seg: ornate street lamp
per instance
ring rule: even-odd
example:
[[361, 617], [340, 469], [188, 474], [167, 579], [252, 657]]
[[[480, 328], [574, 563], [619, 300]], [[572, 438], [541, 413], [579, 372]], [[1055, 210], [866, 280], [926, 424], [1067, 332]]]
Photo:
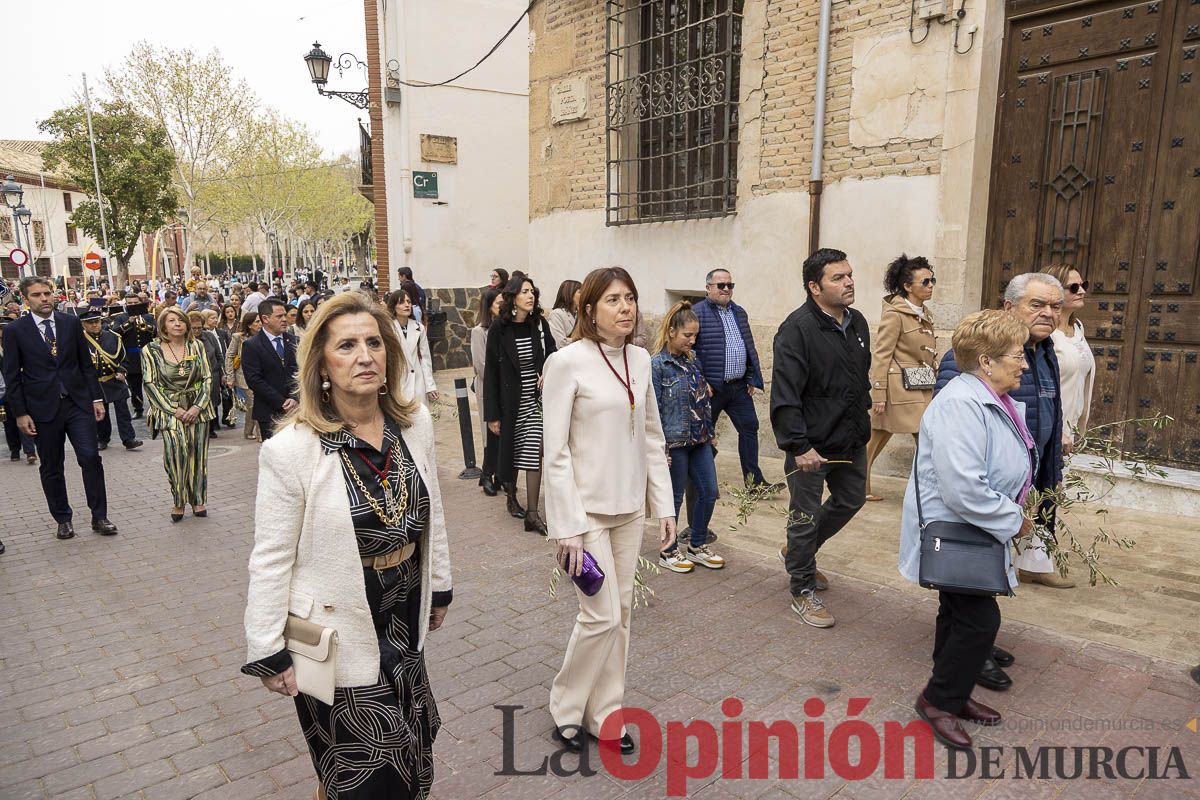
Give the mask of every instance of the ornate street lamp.
[[26, 246], [32, 257], [33, 243], [30, 234], [30, 228], [32, 213], [23, 203], [15, 208], [13, 214], [19, 226], [24, 230]]
[[331, 65], [336, 65], [341, 76], [345, 69], [355, 66], [365, 70], [367, 65], [350, 53], [346, 52], [341, 54], [335, 63], [333, 58], [321, 48], [319, 42], [314, 42], [313, 47], [304, 57], [312, 81], [321, 95], [328, 97], [338, 97], [360, 109], [367, 109], [370, 105], [368, 89], [352, 92], [328, 90], [323, 87], [327, 84]]
[[15, 209], [22, 205], [23, 193], [22, 187], [14, 181], [14, 176], [10, 174], [6, 176], [4, 183], [0, 185], [0, 192], [3, 196], [4, 201], [7, 207], [11, 209]]
[[232, 273], [228, 245], [228, 238], [229, 230], [223, 227], [220, 231], [224, 242], [224, 247], [226, 262], [226, 270], [227, 274]]

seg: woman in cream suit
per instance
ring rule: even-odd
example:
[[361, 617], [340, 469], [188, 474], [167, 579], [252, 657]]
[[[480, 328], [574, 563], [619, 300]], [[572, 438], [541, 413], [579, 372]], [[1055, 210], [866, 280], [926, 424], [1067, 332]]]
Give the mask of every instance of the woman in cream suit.
[[393, 318], [402, 349], [406, 366], [405, 376], [401, 388], [401, 393], [426, 405], [437, 400], [439, 396], [433, 375], [432, 362], [426, 327], [413, 318], [415, 286], [412, 282], [405, 282], [402, 287], [386, 296], [385, 306]]
[[557, 541], [559, 561], [571, 575], [581, 574], [583, 551], [590, 553], [606, 576], [599, 592], [590, 597], [577, 590], [580, 608], [561, 668], [552, 685], [549, 708], [556, 724], [555, 736], [568, 750], [579, 751], [589, 734], [629, 754], [635, 745], [617, 717], [606, 726], [606, 720], [623, 705], [634, 579], [646, 516], [658, 520], [661, 535], [660, 550], [675, 539], [674, 505], [665, 442], [652, 383], [650, 356], [644, 349], [630, 345], [638, 313], [636, 287], [624, 268], [595, 269], [585, 280], [581, 292], [576, 340], [547, 359], [544, 372], [544, 465], [549, 536]]
[[[452, 598], [447, 536], [437, 476], [431, 415], [420, 403], [394, 392], [406, 369], [394, 325], [382, 308], [361, 292], [346, 292], [325, 303], [311, 321], [299, 349], [299, 405], [261, 449], [255, 527], [245, 622], [248, 657], [243, 672], [260, 678], [270, 690], [294, 697], [300, 724], [326, 797], [365, 800], [426, 797], [433, 779], [432, 745], [441, 723], [428, 681], [423, 650], [427, 632], [440, 627]], [[290, 615], [338, 632], [332, 706], [299, 691], [292, 656], [283, 634]]]

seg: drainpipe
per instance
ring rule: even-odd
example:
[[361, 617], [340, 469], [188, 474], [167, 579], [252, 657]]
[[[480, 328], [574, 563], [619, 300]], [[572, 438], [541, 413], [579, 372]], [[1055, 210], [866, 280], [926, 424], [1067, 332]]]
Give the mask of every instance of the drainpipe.
[[[409, 88], [399, 107], [399, 131], [400, 145], [398, 149], [400, 173], [400, 194], [402, 229], [402, 266], [411, 266], [411, 254], [413, 249], [412, 194], [412, 171], [410, 121], [411, 100], [414, 94]], [[396, 54], [398, 76], [403, 87], [409, 79], [409, 33], [406, 23], [406, 7], [409, 0], [399, 0], [395, 4], [397, 18], [395, 28], [398, 32], [397, 45], [400, 51]]]
[[819, 31], [816, 92], [809, 191], [810, 203], [809, 252], [815, 251], [819, 246], [821, 198], [823, 187], [823, 154], [828, 66], [832, 0], [821, 0]]

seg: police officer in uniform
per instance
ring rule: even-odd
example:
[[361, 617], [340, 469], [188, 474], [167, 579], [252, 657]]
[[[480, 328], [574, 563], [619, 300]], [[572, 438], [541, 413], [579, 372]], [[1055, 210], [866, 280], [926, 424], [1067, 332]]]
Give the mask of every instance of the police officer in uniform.
[[135, 301], [126, 303], [125, 313], [120, 314], [111, 321], [110, 330], [120, 338], [125, 352], [125, 372], [133, 409], [133, 419], [141, 419], [144, 413], [144, 405], [141, 357], [142, 348], [149, 344], [156, 336], [156, 322], [153, 316], [149, 314], [147, 303]]
[[116, 416], [119, 435], [126, 450], [134, 450], [144, 443], [136, 438], [128, 405], [130, 393], [127, 383], [125, 349], [121, 338], [111, 331], [103, 329], [103, 311], [97, 307], [80, 310], [79, 316], [84, 328], [84, 334], [97, 374], [107, 411], [104, 418], [97, 423], [98, 435], [98, 450], [105, 450], [108, 446], [112, 431], [112, 416]]

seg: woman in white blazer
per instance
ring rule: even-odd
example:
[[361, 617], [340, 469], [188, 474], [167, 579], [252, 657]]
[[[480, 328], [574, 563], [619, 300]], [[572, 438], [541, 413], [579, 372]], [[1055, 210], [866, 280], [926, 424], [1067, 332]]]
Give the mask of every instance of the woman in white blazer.
[[439, 395], [433, 376], [432, 360], [426, 327], [413, 318], [415, 288], [410, 291], [407, 287], [416, 287], [410, 282], [406, 282], [401, 288], [388, 294], [384, 304], [392, 316], [402, 349], [406, 365], [405, 377], [401, 387], [401, 393], [426, 405], [437, 400]]
[[582, 284], [577, 340], [547, 357], [543, 390], [546, 502], [549, 536], [557, 540], [559, 560], [570, 575], [580, 575], [584, 550], [592, 556], [607, 577], [593, 597], [577, 590], [580, 609], [560, 670], [551, 687], [550, 710], [556, 724], [555, 736], [568, 750], [579, 751], [589, 733], [611, 747], [619, 740], [622, 753], [632, 753], [635, 743], [619, 723], [604, 724], [623, 704], [634, 578], [646, 517], [658, 519], [662, 548], [675, 537], [674, 501], [648, 351], [630, 344], [637, 316], [637, 288], [624, 268], [595, 269]]
[[[395, 327], [386, 312], [363, 293], [347, 292], [327, 301], [313, 317], [299, 348], [299, 405], [261, 449], [255, 527], [245, 622], [248, 656], [243, 672], [260, 678], [270, 690], [292, 696], [322, 786], [328, 796], [363, 798], [425, 797], [433, 779], [432, 745], [441, 723], [429, 685], [423, 651], [427, 631], [439, 628], [452, 598], [447, 537], [437, 476], [431, 414], [422, 405], [394, 391], [406, 369]], [[285, 640], [284, 630], [291, 616], [337, 632], [332, 706], [299, 690], [291, 652], [304, 647]]]

